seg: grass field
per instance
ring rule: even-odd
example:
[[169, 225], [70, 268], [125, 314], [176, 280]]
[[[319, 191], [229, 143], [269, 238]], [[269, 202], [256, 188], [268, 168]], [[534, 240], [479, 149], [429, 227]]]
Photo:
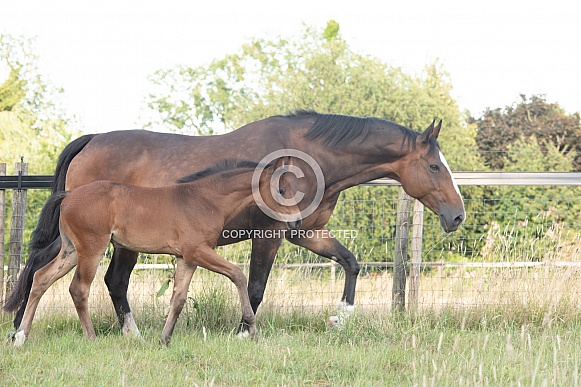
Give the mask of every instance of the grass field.
[[[20, 348], [14, 348], [7, 338], [0, 346], [0, 385], [27, 386], [31, 385], [54, 386], [211, 386], [282, 385], [351, 386], [577, 386], [581, 384], [581, 267], [559, 267], [431, 270], [422, 274], [420, 304], [417, 313], [393, 314], [390, 310], [392, 277], [388, 271], [362, 274], [358, 282], [356, 311], [342, 330], [331, 330], [325, 324], [342, 292], [343, 278], [339, 273], [336, 280], [323, 270], [300, 272], [275, 270], [257, 318], [260, 333], [257, 341], [239, 340], [234, 333], [240, 313], [236, 294], [227, 280], [200, 270], [196, 273], [187, 304], [179, 319], [170, 347], [160, 346], [159, 338], [171, 291], [158, 298], [154, 295], [168, 276], [168, 272], [135, 274], [129, 294], [144, 341], [122, 337], [101, 278], [94, 281], [90, 305], [98, 338], [91, 342], [84, 339], [67, 290], [70, 277], [58, 282], [45, 296], [27, 342]], [[579, 262], [581, 249], [576, 238], [558, 250], [560, 256], [546, 258], [551, 260]], [[12, 316], [0, 313], [0, 332], [5, 338], [12, 329]], [[510, 262], [509, 244], [496, 255]]]
[[[98, 338], [91, 342], [84, 340], [77, 317], [43, 317], [34, 322], [29, 339], [22, 348], [13, 348], [8, 340], [3, 344], [0, 359], [0, 380], [3, 385], [173, 386], [301, 385], [455, 386], [459, 385], [508, 386], [579, 385], [581, 358], [581, 318], [566, 305], [561, 305], [548, 315], [546, 311], [518, 307], [505, 311], [486, 308], [463, 310], [446, 309], [414, 316], [386, 313], [360, 312], [353, 315], [343, 330], [330, 330], [324, 325], [330, 310], [318, 312], [258, 313], [260, 336], [256, 342], [236, 338], [233, 331], [239, 312], [234, 306], [221, 305], [211, 310], [189, 313], [181, 318], [169, 347], [162, 347], [158, 341], [164, 317], [153, 311], [135, 317], [144, 337], [143, 341], [123, 337], [112, 316], [93, 316]], [[2, 315], [2, 333], [11, 331], [11, 316]]]

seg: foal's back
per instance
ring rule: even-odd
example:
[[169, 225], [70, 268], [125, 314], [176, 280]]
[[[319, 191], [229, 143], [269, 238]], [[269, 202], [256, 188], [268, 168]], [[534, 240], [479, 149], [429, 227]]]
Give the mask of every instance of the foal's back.
[[[152, 253], [164, 253], [180, 255], [180, 246], [187, 240], [191, 240], [198, 228], [195, 214], [200, 215], [202, 208], [207, 207], [203, 195], [196, 195], [196, 189], [188, 184], [154, 188], [139, 187], [108, 181], [98, 181], [80, 187], [70, 192], [61, 205], [61, 229], [75, 243], [74, 239], [89, 238], [100, 242], [106, 239], [107, 243], [112, 240], [114, 244], [122, 246], [131, 250]], [[195, 200], [191, 200], [191, 196], [196, 196]]]

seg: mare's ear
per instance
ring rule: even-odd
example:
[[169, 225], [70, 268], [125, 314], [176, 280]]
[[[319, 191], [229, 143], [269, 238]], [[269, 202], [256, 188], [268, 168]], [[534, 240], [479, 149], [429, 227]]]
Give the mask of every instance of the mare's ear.
[[421, 133], [419, 137], [420, 143], [424, 143], [426, 144], [428, 143], [430, 138], [432, 137], [436, 139], [437, 139], [438, 136], [442, 125], [442, 120], [440, 120], [438, 124], [435, 126], [435, 119], [434, 119], [428, 128], [422, 133]]
[[442, 120], [440, 119], [439, 123], [436, 125], [433, 131], [432, 136], [437, 139], [441, 129], [442, 125]]

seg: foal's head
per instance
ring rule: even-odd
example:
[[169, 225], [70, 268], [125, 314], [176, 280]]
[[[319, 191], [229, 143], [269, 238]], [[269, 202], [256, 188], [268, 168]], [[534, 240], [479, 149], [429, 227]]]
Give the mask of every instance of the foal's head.
[[422, 133], [417, 136], [414, 144], [409, 144], [412, 150], [402, 159], [403, 163], [399, 175], [402, 186], [409, 195], [419, 200], [430, 209], [439, 216], [440, 224], [446, 232], [456, 231], [465, 218], [464, 204], [459, 189], [455, 182], [450, 169], [444, 156], [440, 150], [437, 139], [441, 126], [441, 122], [434, 127], [434, 122]]
[[265, 214], [274, 219], [286, 223], [288, 229], [299, 229], [302, 222], [302, 216], [298, 204], [305, 194], [298, 190], [298, 180], [302, 175], [301, 171], [293, 164], [293, 157], [288, 156], [284, 156], [265, 166], [261, 165], [257, 166], [253, 175], [252, 183], [252, 187], [254, 199], [257, 205]]

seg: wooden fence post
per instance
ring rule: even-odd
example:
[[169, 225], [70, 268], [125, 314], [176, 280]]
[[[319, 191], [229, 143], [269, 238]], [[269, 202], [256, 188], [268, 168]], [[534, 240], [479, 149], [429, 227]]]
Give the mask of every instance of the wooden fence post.
[[398, 311], [405, 311], [405, 306], [406, 264], [409, 236], [409, 223], [411, 203], [413, 199], [400, 187], [398, 192], [397, 219], [395, 242], [394, 271], [393, 277], [392, 300], [392, 307]]
[[418, 301], [420, 281], [420, 271], [422, 260], [422, 249], [423, 229], [424, 207], [420, 201], [416, 200], [414, 202], [412, 229], [411, 252], [411, 260], [409, 286], [408, 308], [411, 312], [417, 310], [418, 305]]
[[[10, 229], [9, 251], [8, 258], [8, 275], [6, 285], [6, 296], [12, 292], [19, 272], [22, 260], [22, 246], [24, 226], [24, 218], [26, 210], [26, 199], [27, 193], [25, 189], [13, 190], [12, 205], [12, 215]], [[28, 175], [28, 164], [23, 162], [16, 163], [15, 170], [15, 174], [20, 175]]]
[[[4, 277], [5, 255], [4, 251], [5, 227], [5, 190], [0, 189], [0, 303], [4, 304]], [[0, 176], [6, 176], [6, 163], [0, 163]]]

